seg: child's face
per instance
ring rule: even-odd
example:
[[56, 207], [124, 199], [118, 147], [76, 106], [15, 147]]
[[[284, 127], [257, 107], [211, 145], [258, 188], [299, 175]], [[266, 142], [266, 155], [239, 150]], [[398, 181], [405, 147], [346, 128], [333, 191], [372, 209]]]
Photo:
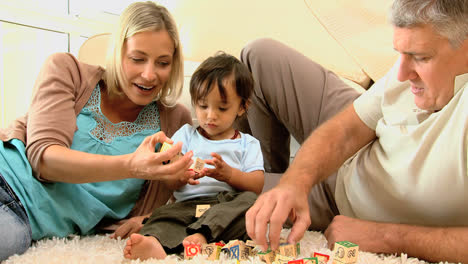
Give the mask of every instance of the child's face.
[[242, 99], [237, 95], [231, 76], [228, 81], [224, 80], [223, 84], [226, 90], [226, 100], [224, 103], [219, 92], [218, 86], [215, 82], [214, 86], [206, 98], [196, 103], [195, 108], [196, 114], [200, 127], [202, 127], [210, 137], [210, 139], [215, 140], [228, 139], [232, 137], [234, 133], [234, 130], [232, 126], [237, 116], [241, 116], [245, 111], [244, 107], [241, 106]]

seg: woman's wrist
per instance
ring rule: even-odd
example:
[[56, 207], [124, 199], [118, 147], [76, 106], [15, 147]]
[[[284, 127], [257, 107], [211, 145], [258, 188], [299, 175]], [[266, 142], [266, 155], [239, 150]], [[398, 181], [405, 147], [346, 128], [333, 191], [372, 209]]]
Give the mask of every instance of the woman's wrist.
[[119, 168], [119, 172], [123, 174], [123, 176], [125, 179], [132, 178], [138, 178], [134, 175], [136, 175], [136, 173], [132, 168], [132, 154], [127, 154], [125, 155], [115, 156], [118, 157], [117, 163]]

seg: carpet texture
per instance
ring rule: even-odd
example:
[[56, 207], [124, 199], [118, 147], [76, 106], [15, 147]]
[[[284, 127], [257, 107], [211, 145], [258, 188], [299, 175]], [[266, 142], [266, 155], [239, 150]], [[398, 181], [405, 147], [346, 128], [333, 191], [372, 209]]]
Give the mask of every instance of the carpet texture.
[[[198, 256], [191, 260], [184, 260], [174, 255], [169, 256], [163, 260], [158, 260], [152, 259], [144, 261], [134, 260], [132, 261], [124, 259], [122, 254], [125, 244], [125, 240], [119, 240], [111, 239], [106, 236], [98, 236], [80, 237], [77, 236], [66, 239], [52, 239], [42, 240], [32, 245], [28, 251], [21, 255], [12, 256], [1, 264], [40, 264], [44, 263], [51, 264], [65, 263], [69, 264], [100, 263], [128, 263], [130, 264], [143, 263], [231, 263], [236, 264], [235, 260], [228, 259], [226, 256], [222, 255], [219, 261], [208, 261], [202, 256]], [[404, 253], [401, 256], [389, 255], [384, 256], [360, 251], [357, 264], [426, 264], [427, 262], [421, 261], [415, 258], [408, 258]], [[300, 257], [308, 257], [312, 255], [314, 251], [319, 253], [331, 255], [331, 251], [326, 247], [327, 243], [325, 238], [321, 233], [315, 232], [307, 232], [301, 242], [301, 253]], [[263, 263], [256, 256], [247, 261], [242, 261], [239, 263]], [[283, 230], [282, 236], [287, 236], [288, 230]], [[332, 259], [330, 259], [328, 264], [332, 264]]]

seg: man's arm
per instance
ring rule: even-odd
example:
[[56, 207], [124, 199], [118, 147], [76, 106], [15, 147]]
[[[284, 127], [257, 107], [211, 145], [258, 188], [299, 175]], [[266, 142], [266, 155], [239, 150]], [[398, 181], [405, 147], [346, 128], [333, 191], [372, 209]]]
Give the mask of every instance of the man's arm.
[[373, 222], [342, 216], [336, 216], [325, 232], [329, 247], [331, 248], [335, 242], [345, 240], [350, 241], [359, 245], [359, 249], [368, 252], [398, 254], [405, 253], [412, 257], [416, 257], [431, 262], [438, 262], [443, 261], [468, 263], [468, 227], [430, 227], [399, 224]]
[[368, 143], [375, 139], [375, 132], [364, 124], [355, 111], [352, 104], [343, 111], [333, 118], [326, 122], [312, 133], [304, 143], [296, 155], [294, 161], [282, 177], [279, 184], [271, 190], [261, 195], [246, 215], [246, 226], [249, 236], [258, 244], [267, 247], [266, 236], [267, 226], [269, 222], [269, 237], [270, 245], [275, 250], [278, 246], [281, 229], [288, 216], [294, 214], [293, 225], [288, 241], [292, 243], [300, 239], [310, 224], [310, 218], [307, 197], [312, 187], [333, 173], [351, 156]]
[[297, 184], [302, 187], [303, 191], [309, 192], [314, 185], [322, 181], [337, 170], [347, 159], [353, 155], [364, 146], [376, 138], [375, 131], [365, 125], [354, 110], [354, 106], [351, 104], [340, 113], [315, 130], [304, 143], [297, 153], [291, 165], [281, 179], [279, 184], [284, 183]]

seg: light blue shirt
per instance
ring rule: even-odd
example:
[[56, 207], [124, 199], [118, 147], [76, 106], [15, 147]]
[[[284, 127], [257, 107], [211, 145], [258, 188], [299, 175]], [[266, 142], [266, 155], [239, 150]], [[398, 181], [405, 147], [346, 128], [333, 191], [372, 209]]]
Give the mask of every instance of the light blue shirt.
[[[192, 150], [194, 156], [203, 159], [212, 159], [211, 153], [214, 152], [220, 155], [225, 162], [230, 166], [244, 172], [250, 172], [258, 170], [264, 171], [262, 154], [259, 141], [253, 137], [247, 134], [241, 133], [241, 137], [236, 139], [214, 140], [210, 140], [202, 136], [195, 128], [188, 124], [186, 124], [175, 133], [172, 138], [174, 143], [183, 142], [182, 153]], [[231, 186], [224, 182], [219, 181], [213, 178], [205, 176], [199, 179], [201, 184], [195, 185], [186, 185], [173, 193], [177, 201], [181, 201], [201, 197], [216, 196], [219, 192], [226, 191], [231, 191], [235, 190]], [[208, 169], [213, 166], [205, 164]]]

